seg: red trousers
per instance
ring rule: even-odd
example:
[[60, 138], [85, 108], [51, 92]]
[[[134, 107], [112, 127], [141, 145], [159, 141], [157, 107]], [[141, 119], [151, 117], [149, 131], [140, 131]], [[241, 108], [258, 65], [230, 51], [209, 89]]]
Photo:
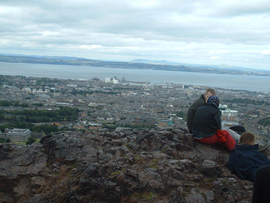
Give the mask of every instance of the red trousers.
[[232, 151], [235, 147], [236, 143], [235, 141], [229, 133], [228, 131], [224, 130], [218, 130], [216, 134], [210, 137], [208, 137], [200, 139], [194, 139], [198, 142], [212, 145], [211, 144], [221, 143], [229, 150], [227, 151]]

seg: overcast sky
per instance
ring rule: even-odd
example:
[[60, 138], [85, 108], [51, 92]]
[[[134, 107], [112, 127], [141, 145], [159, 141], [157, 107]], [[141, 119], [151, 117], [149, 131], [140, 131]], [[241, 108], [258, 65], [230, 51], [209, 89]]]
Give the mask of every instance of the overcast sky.
[[220, 64], [270, 70], [270, 0], [264, 0], [184, 0], [105, 0], [0, 0], [0, 53], [32, 55], [65, 56], [72, 56], [93, 59], [121, 61], [130, 61], [134, 59], [164, 60], [176, 62], [199, 64]]

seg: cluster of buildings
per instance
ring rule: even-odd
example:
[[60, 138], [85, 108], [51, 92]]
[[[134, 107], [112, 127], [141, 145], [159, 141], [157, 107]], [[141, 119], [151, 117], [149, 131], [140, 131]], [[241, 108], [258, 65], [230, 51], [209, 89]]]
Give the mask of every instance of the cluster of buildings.
[[[74, 107], [80, 109], [79, 117], [76, 121], [68, 122], [58, 122], [59, 127], [71, 128], [81, 130], [100, 130], [107, 128], [112, 130], [130, 128], [177, 127], [186, 127], [185, 118], [187, 110], [191, 103], [201, 95], [205, 91], [206, 87], [177, 84], [157, 84], [129, 82], [124, 79], [120, 80], [115, 77], [111, 78], [107, 78], [103, 81], [96, 78], [85, 80], [72, 80], [40, 78], [17, 76], [0, 76], [1, 80], [0, 89], [1, 100], [15, 101], [28, 103], [30, 109], [54, 110], [62, 106]], [[270, 111], [270, 106], [260, 106], [253, 104], [244, 104], [236, 102], [238, 97], [263, 101], [267, 101], [269, 98], [268, 94], [245, 91], [230, 90], [224, 89], [216, 89], [222, 104], [220, 106], [223, 121], [229, 125], [239, 124], [244, 125], [247, 123], [251, 130], [262, 130], [257, 132], [268, 134], [267, 128], [257, 129], [255, 125], [250, 125], [254, 115], [259, 116], [268, 116]], [[0, 109], [11, 110], [17, 110], [22, 107], [0, 107]], [[28, 135], [22, 136], [27, 137]]]

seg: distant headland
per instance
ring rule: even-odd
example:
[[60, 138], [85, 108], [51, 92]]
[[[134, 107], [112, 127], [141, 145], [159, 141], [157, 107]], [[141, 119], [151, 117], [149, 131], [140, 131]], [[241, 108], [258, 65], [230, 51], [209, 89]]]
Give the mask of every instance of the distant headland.
[[128, 62], [115, 61], [95, 60], [82, 58], [72, 57], [45, 56], [34, 56], [16, 55], [0, 54], [0, 62], [15, 63], [20, 63], [43, 64], [65, 65], [84, 66], [89, 66], [109, 68], [135, 69], [146, 70], [161, 70], [172, 71], [195, 72], [208, 73], [223, 74], [242, 75], [265, 76], [270, 76], [270, 71], [262, 70], [258, 70], [239, 67], [235, 67], [220, 65], [221, 66], [205, 65], [200, 65], [175, 63], [162, 60], [163, 61], [153, 61], [140, 59], [136, 59], [132, 61]]

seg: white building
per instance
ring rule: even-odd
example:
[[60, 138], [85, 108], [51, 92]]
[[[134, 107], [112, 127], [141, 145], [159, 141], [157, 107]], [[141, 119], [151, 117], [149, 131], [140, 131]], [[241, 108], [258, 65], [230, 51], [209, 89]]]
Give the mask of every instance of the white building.
[[12, 141], [24, 142], [28, 140], [27, 139], [31, 136], [31, 131], [28, 129], [20, 129], [14, 128], [16, 129], [5, 129], [5, 133], [3, 133], [1, 134], [1, 138], [8, 139], [8, 138]]
[[111, 78], [105, 78], [105, 83], [111, 83]]
[[112, 81], [113, 84], [118, 84], [119, 82], [119, 80], [115, 78], [113, 78]]
[[238, 119], [238, 111], [229, 109], [228, 110], [227, 105], [220, 105], [219, 108], [222, 114], [222, 120], [229, 121], [237, 121]]
[[113, 78], [105, 78], [105, 83], [109, 83], [118, 84], [119, 82], [119, 80], [115, 77]]

